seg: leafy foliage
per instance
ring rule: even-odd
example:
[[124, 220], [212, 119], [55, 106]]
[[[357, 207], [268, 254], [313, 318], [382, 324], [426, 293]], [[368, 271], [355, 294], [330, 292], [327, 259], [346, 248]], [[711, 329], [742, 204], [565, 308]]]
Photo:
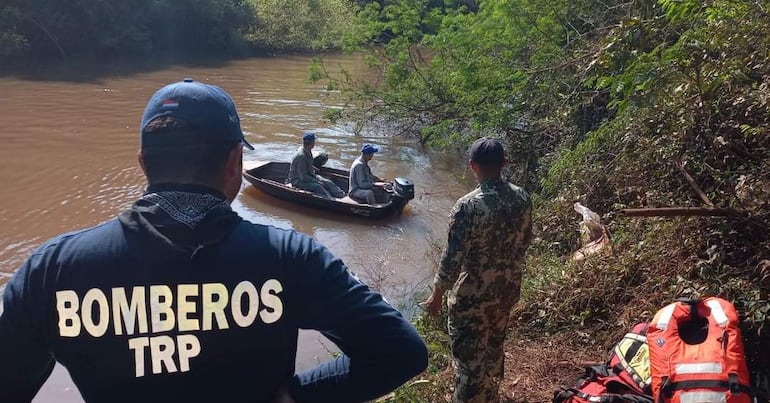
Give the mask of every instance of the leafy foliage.
[[[722, 0], [595, 1], [491, 0], [480, 2], [479, 10], [393, 0], [367, 6], [347, 43], [368, 52], [377, 81], [359, 82], [344, 74], [318, 74], [344, 93], [353, 108], [335, 116], [362, 122], [397, 122], [403, 133], [438, 147], [461, 147], [481, 135], [497, 135], [505, 140], [513, 178], [535, 194], [537, 240], [531, 249], [528, 276], [518, 314], [522, 334], [534, 338], [565, 332], [593, 334], [584, 345], [601, 352], [634, 322], [647, 319], [664, 304], [679, 296], [721, 295], [734, 301], [740, 312], [752, 371], [770, 373], [770, 358], [761, 346], [769, 341], [768, 326], [770, 271], [770, 42], [770, 1]], [[576, 200], [600, 213], [613, 234], [615, 254], [576, 265], [567, 258], [580, 244], [572, 205]], [[626, 207], [712, 206], [738, 209], [742, 213], [730, 218], [629, 219], [617, 212]]]
[[[720, 295], [733, 301], [741, 313], [751, 370], [768, 373], [767, 354], [761, 345], [770, 339], [767, 331], [769, 304], [767, 292], [770, 216], [770, 205], [767, 201], [770, 184], [768, 122], [768, 47], [770, 36], [766, 4], [729, 1], [698, 2], [660, 1], [660, 15], [647, 21], [624, 22], [603, 40], [602, 48], [590, 66], [584, 84], [598, 91], [607, 91], [612, 100], [608, 105], [616, 113], [575, 146], [563, 146], [558, 158], [543, 178], [542, 224], [549, 230], [541, 239], [576, 247], [575, 236], [559, 231], [570, 222], [546, 212], [567, 211], [576, 198], [604, 213], [615, 236], [617, 256], [594, 261], [585, 266], [547, 264], [555, 259], [544, 243], [535, 247], [531, 262], [537, 267], [550, 266], [546, 273], [558, 272], [556, 284], [533, 289], [534, 312], [523, 312], [524, 316], [541, 314], [542, 322], [529, 330], [605, 327], [647, 318], [674, 297]], [[643, 206], [702, 205], [708, 202], [717, 206], [741, 209], [744, 215], [728, 219], [651, 220], [645, 221], [622, 219], [611, 212], [619, 208]], [[575, 294], [556, 293], [584, 278], [588, 267], [595, 289], [581, 287]], [[681, 163], [706, 195], [708, 200], [698, 197], [676, 166]], [[624, 288], [620, 294], [614, 294], [618, 283]], [[630, 273], [635, 280], [629, 284], [624, 280]]]
[[25, 55], [32, 58], [58, 58], [63, 59], [114, 56], [146, 56], [173, 57], [205, 54], [242, 55], [255, 51], [296, 50], [341, 46], [340, 37], [354, 18], [355, 6], [346, 0], [279, 1], [273, 0], [133, 0], [117, 1], [95, 0], [63, 1], [49, 0], [11, 0], [0, 7], [0, 56], [17, 59]]
[[477, 12], [471, 12], [463, 5], [433, 6], [425, 1], [414, 2], [394, 0], [384, 6], [369, 4], [359, 16], [359, 23], [348, 42], [371, 52], [371, 64], [381, 79], [375, 82], [357, 82], [346, 76], [326, 77], [349, 92], [351, 105], [360, 106], [348, 116], [363, 122], [375, 122], [385, 114], [399, 123], [403, 133], [419, 137], [420, 141], [437, 145], [465, 144], [481, 134], [502, 136], [508, 141], [514, 175], [530, 188], [537, 187], [537, 180], [530, 174], [540, 169], [540, 158], [553, 152], [563, 136], [576, 134], [560, 132], [572, 117], [566, 103], [584, 90], [580, 80], [566, 80], [567, 76], [577, 74], [593, 53], [584, 47], [596, 39], [597, 18], [606, 19], [622, 12], [626, 6], [620, 2], [602, 10], [598, 2], [524, 0], [512, 1], [493, 0], [482, 2]]
[[14, 7], [4, 6], [0, 8], [0, 57], [7, 57], [22, 53], [27, 49], [28, 43], [24, 37], [18, 33], [15, 24], [19, 17], [19, 10]]
[[338, 48], [342, 46], [341, 37], [346, 32], [354, 18], [355, 8], [346, 0], [250, 0], [255, 8], [258, 23], [250, 32], [247, 37], [255, 46], [271, 50], [304, 50], [314, 48]]
[[[63, 2], [46, 0], [12, 1], [11, 6], [15, 11], [9, 22], [0, 27], [6, 32], [12, 32], [29, 44], [26, 50], [34, 57], [57, 56], [64, 59], [87, 56], [107, 56], [121, 54], [132, 55], [211, 52], [229, 51], [243, 45], [242, 35], [249, 28], [253, 14], [251, 6], [241, 0], [189, 0], [167, 1], [133, 0], [121, 1], [85, 0], [74, 2]], [[13, 31], [8, 31], [9, 26], [13, 26]]]

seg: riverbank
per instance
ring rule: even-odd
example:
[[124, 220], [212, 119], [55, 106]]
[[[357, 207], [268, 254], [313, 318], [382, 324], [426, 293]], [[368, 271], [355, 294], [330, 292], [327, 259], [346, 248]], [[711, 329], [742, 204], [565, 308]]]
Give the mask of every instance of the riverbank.
[[[580, 375], [584, 373], [584, 364], [601, 362], [605, 355], [600, 352], [595, 353], [575, 344], [572, 336], [563, 334], [533, 339], [518, 333], [515, 328], [510, 331], [504, 347], [505, 363], [505, 374], [499, 390], [501, 402], [546, 402], [551, 400], [554, 391], [559, 390], [559, 386], [572, 386]], [[452, 390], [452, 379], [451, 356], [445, 318], [435, 319], [422, 316], [413, 321], [429, 347], [430, 357], [428, 369], [421, 375], [379, 401], [391, 403], [402, 402], [451, 402]]]
[[192, 70], [214, 70], [219, 69], [228, 70], [228, 66], [254, 60], [306, 59], [309, 71], [313, 58], [323, 57], [335, 60], [342, 58], [350, 59], [355, 56], [349, 57], [336, 50], [305, 50], [283, 51], [279, 54], [273, 51], [261, 50], [245, 55], [233, 54], [177, 55], [172, 53], [150, 57], [140, 57], [129, 55], [117, 55], [106, 57], [86, 56], [71, 60], [28, 58], [12, 60], [3, 60], [0, 64], [0, 78], [16, 79], [34, 81], [57, 81], [77, 83], [108, 81], [121, 77], [150, 75], [164, 70], [184, 68]]
[[[369, 116], [402, 120], [405, 130], [430, 145], [467, 144], [479, 136], [492, 133], [505, 141], [510, 175], [533, 195], [535, 240], [529, 251], [521, 302], [514, 313], [519, 336], [548, 348], [550, 338], [568, 334], [587, 355], [603, 356], [615, 338], [675, 299], [719, 296], [732, 302], [739, 312], [747, 359], [752, 374], [770, 374], [770, 292], [770, 15], [767, 2], [714, 1], [701, 4], [673, 1], [646, 2], [612, 2], [609, 6], [588, 2], [553, 4], [547, 0], [511, 4], [504, 1], [484, 1], [477, 14], [448, 13], [437, 23], [439, 13], [423, 13], [422, 4], [402, 2], [400, 13], [371, 13], [369, 28], [386, 34], [391, 26], [415, 26], [413, 15], [424, 15], [423, 23], [437, 29], [423, 36], [408, 30], [375, 54], [380, 57], [381, 85], [360, 89], [343, 78], [330, 81], [382, 107], [366, 109]], [[574, 265], [569, 258], [582, 245], [574, 205], [577, 201], [599, 214], [610, 232], [615, 253]], [[625, 209], [654, 209], [662, 207], [732, 210], [739, 213], [725, 217], [630, 217], [620, 213]]]
[[[603, 221], [613, 235], [612, 253], [592, 256], [578, 263], [560, 254], [546, 231], [555, 219], [578, 222], [578, 215], [550, 204], [537, 204], [535, 211], [536, 238], [528, 253], [521, 300], [512, 310], [505, 350], [505, 377], [499, 390], [503, 402], [548, 402], [559, 387], [570, 387], [584, 374], [584, 366], [604, 362], [614, 344], [637, 323], [649, 321], [657, 311], [679, 297], [720, 296], [734, 303], [739, 312], [747, 363], [754, 379], [766, 377], [770, 354], [766, 342], [768, 277], [755, 278], [748, 272], [741, 276], [721, 265], [719, 260], [729, 258], [715, 246], [714, 237], [721, 235], [712, 228], [720, 228], [744, 239], [765, 239], [767, 226], [763, 221], [749, 218], [699, 217], [633, 218], [604, 214]], [[429, 370], [399, 390], [386, 401], [439, 402], [450, 401], [452, 372], [445, 318], [434, 320], [421, 317], [414, 320], [417, 328], [430, 346], [431, 358]], [[577, 227], [562, 226], [559, 234], [578, 233]], [[766, 272], [770, 267], [766, 260], [757, 262], [757, 270]], [[740, 245], [728, 240], [721, 247], [728, 250]], [[767, 402], [767, 390], [760, 389], [759, 402]]]
[[29, 2], [0, 6], [0, 66], [16, 60], [31, 59], [44, 63], [51, 60], [67, 61], [94, 58], [133, 57], [139, 59], [164, 58], [170, 56], [218, 55], [251, 56], [268, 52], [283, 52], [299, 50], [341, 48], [341, 36], [347, 32], [358, 8], [357, 4], [344, 0], [322, 0], [311, 2], [277, 2], [261, 0], [236, 1], [232, 0], [160, 0], [149, 3], [144, 0], [128, 0], [120, 2], [93, 0], [63, 4], [55, 0], [34, 0]]

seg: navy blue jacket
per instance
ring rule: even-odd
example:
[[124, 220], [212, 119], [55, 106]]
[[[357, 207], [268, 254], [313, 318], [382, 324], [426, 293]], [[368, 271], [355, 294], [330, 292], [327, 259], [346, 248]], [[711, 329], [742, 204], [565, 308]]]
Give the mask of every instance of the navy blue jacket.
[[[217, 192], [189, 186], [152, 186], [140, 200], [117, 218], [96, 227], [60, 236], [45, 243], [22, 265], [5, 290], [3, 312], [0, 316], [0, 402], [31, 401], [58, 361], [66, 367], [87, 402], [149, 401], [271, 401], [283, 385], [297, 402], [359, 402], [381, 396], [422, 371], [427, 365], [427, 349], [413, 327], [386, 301], [353, 276], [341, 261], [307, 235], [243, 221]], [[304, 373], [294, 374], [299, 328], [319, 330], [342, 350], [343, 355]]]

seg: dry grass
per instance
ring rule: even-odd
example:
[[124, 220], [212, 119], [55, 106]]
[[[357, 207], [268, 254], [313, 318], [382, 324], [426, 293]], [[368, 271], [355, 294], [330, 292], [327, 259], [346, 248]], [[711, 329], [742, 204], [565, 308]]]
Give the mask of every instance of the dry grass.
[[575, 382], [584, 372], [584, 366], [593, 364], [602, 360], [603, 355], [576, 347], [569, 335], [560, 335], [538, 340], [518, 340], [513, 334], [505, 349], [505, 377], [500, 388], [501, 402], [550, 402], [554, 391], [559, 390], [559, 386], [572, 386]]
[[[572, 386], [584, 372], [584, 366], [603, 361], [603, 355], [582, 349], [574, 343], [569, 335], [559, 335], [537, 340], [520, 339], [512, 333], [505, 345], [505, 376], [500, 386], [500, 402], [550, 402], [553, 395], [561, 386]], [[428, 342], [431, 347], [431, 365], [424, 374], [393, 393], [379, 400], [379, 402], [450, 402], [453, 389], [452, 380], [452, 370], [449, 358], [448, 346], [444, 343], [436, 344], [435, 328], [426, 333]], [[420, 325], [425, 323], [420, 318], [418, 325], [422, 333], [427, 330]]]
[[[746, 260], [730, 258], [734, 245], [759, 245], [766, 241], [767, 234], [754, 232], [743, 234], [730, 224], [707, 219], [617, 220], [610, 222], [615, 244], [614, 255], [591, 258], [581, 264], [572, 263], [555, 254], [547, 241], [540, 239], [531, 248], [522, 300], [512, 312], [511, 333], [505, 345], [506, 373], [500, 389], [501, 402], [549, 402], [558, 388], [573, 386], [586, 367], [606, 360], [612, 346], [636, 323], [649, 320], [656, 311], [677, 297], [698, 297], [708, 295], [720, 295], [734, 302], [740, 313], [749, 368], [755, 373], [767, 373], [770, 368], [770, 350], [764, 348], [770, 340], [765, 328], [770, 320], [770, 305], [765, 287], [759, 282], [762, 265], [753, 271], [751, 262], [767, 258], [768, 251], [764, 250]], [[444, 319], [436, 321], [418, 317], [416, 325], [431, 349], [431, 367], [418, 381], [401, 389], [384, 401], [392, 402], [449, 402], [451, 394], [451, 374], [450, 357]]]

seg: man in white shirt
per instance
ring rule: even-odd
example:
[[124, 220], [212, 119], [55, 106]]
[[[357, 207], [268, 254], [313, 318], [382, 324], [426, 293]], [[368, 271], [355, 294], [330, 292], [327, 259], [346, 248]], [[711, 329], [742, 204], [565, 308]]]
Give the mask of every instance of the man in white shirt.
[[376, 203], [374, 188], [385, 184], [382, 182], [375, 182], [375, 178], [372, 173], [368, 163], [379, 150], [377, 147], [367, 143], [362, 146], [361, 151], [361, 156], [356, 159], [351, 165], [349, 173], [349, 197], [361, 203], [365, 202], [371, 205]]

